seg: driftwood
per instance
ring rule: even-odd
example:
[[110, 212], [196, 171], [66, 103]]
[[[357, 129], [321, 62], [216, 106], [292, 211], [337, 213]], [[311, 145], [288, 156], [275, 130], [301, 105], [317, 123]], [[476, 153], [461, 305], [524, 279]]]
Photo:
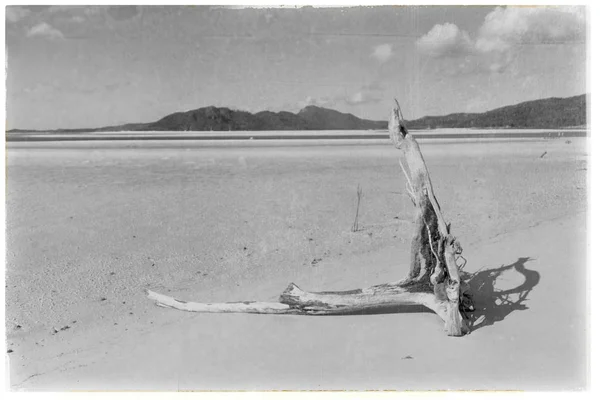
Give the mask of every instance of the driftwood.
[[410, 267], [407, 277], [402, 280], [361, 289], [337, 292], [305, 292], [292, 282], [280, 296], [279, 302], [194, 303], [184, 301], [150, 291], [146, 292], [149, 298], [155, 301], [157, 305], [185, 311], [209, 313], [245, 313], [311, 315], [329, 315], [366, 312], [386, 307], [420, 305], [430, 309], [444, 320], [446, 333], [450, 336], [461, 336], [468, 332], [465, 313], [474, 310], [467, 283], [461, 280], [461, 274], [456, 262], [462, 251], [460, 244], [450, 232], [450, 225], [445, 222], [435, 195], [427, 168], [418, 144], [406, 128], [399, 107], [393, 109], [389, 123], [390, 137], [394, 145], [400, 152], [400, 165], [407, 180], [407, 190], [416, 208], [414, 220], [415, 230], [411, 244]]

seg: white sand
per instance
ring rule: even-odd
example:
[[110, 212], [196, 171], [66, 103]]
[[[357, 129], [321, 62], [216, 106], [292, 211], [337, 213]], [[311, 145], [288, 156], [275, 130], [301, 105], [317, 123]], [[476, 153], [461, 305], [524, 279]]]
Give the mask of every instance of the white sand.
[[[502, 271], [494, 283], [495, 290], [514, 288], [525, 282], [529, 293], [520, 305], [493, 307], [488, 273], [478, 304], [488, 305], [487, 319], [503, 318], [462, 338], [445, 337], [440, 319], [429, 313], [326, 317], [235, 315], [196, 315], [156, 307], [142, 295], [145, 287], [195, 301], [274, 300], [291, 280], [306, 290], [344, 290], [397, 279], [406, 273], [412, 213], [394, 151], [389, 145], [264, 147], [196, 147], [147, 145], [137, 149], [107, 148], [96, 145], [63, 150], [51, 145], [9, 146], [7, 205], [7, 330], [14, 390], [126, 389], [577, 389], [586, 385], [585, 242], [586, 140], [574, 139], [568, 145], [564, 140], [438, 144], [428, 142], [422, 146], [443, 211], [464, 246], [468, 271], [493, 270], [529, 257], [523, 265], [528, 280], [513, 267]], [[360, 220], [363, 231], [350, 234], [357, 183], [365, 194]]]

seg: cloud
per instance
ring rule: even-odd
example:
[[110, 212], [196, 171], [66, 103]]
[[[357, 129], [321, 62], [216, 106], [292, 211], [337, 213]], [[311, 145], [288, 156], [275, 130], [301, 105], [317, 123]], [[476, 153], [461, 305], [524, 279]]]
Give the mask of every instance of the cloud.
[[486, 16], [483, 24], [480, 29], [476, 45], [477, 50], [481, 52], [502, 52], [509, 51], [515, 46], [527, 44], [561, 44], [567, 42], [582, 42], [585, 38], [585, 9], [581, 7], [511, 7], [504, 8], [498, 7]]
[[82, 23], [85, 22], [85, 18], [81, 16], [77, 15], [78, 16], [73, 16], [71, 19], [71, 21], [78, 23]]
[[64, 39], [64, 36], [61, 31], [44, 22], [38, 24], [33, 27], [27, 32], [27, 36], [30, 37], [38, 36], [45, 37], [53, 39]]
[[347, 104], [352, 106], [368, 104], [373, 104], [381, 102], [381, 98], [373, 93], [363, 91], [359, 91], [344, 99]]
[[473, 43], [467, 32], [461, 30], [454, 24], [447, 23], [435, 25], [426, 35], [417, 40], [417, 48], [424, 54], [434, 57], [452, 57], [464, 55], [470, 53], [473, 47]]
[[392, 48], [392, 44], [383, 44], [375, 46], [374, 50], [371, 56], [377, 59], [380, 63], [384, 63], [390, 59], [393, 54]]
[[302, 108], [309, 106], [329, 107], [333, 107], [341, 103], [351, 106], [356, 106], [368, 104], [373, 104], [381, 102], [381, 97], [376, 93], [364, 90], [360, 90], [350, 95], [344, 95], [342, 94], [330, 97], [316, 97], [309, 96], [297, 103], [297, 107]]
[[31, 12], [31, 11], [22, 7], [16, 6], [7, 6], [6, 9], [6, 20], [9, 22], [14, 23], [28, 16]]
[[384, 89], [379, 81], [375, 80], [367, 81], [354, 92], [337, 93], [330, 96], [313, 97], [309, 96], [295, 105], [301, 108], [311, 105], [325, 107], [333, 107], [342, 104], [350, 106], [355, 106], [378, 103], [382, 101], [383, 93]]
[[321, 106], [321, 107], [334, 105], [335, 101], [333, 98], [325, 97], [321, 97], [315, 98], [311, 96], [309, 96], [299, 102], [298, 102], [297, 106], [301, 108], [302, 108], [313, 105], [314, 106]]
[[349, 96], [342, 96], [338, 99], [341, 100], [346, 104], [350, 106], [354, 106], [368, 104], [373, 104], [378, 103], [382, 101], [382, 94], [384, 89], [379, 81], [374, 80], [369, 82], [362, 85], [359, 90]]
[[528, 45], [582, 43], [585, 39], [585, 28], [586, 20], [584, 7], [539, 7], [497, 7], [486, 16], [474, 39], [465, 31], [453, 24], [449, 23], [435, 25], [429, 32], [417, 40], [416, 44], [420, 53], [433, 58], [444, 59], [461, 58], [461, 65], [447, 66], [455, 73], [481, 71], [488, 71], [500, 73], [506, 70], [516, 57], [518, 49]]

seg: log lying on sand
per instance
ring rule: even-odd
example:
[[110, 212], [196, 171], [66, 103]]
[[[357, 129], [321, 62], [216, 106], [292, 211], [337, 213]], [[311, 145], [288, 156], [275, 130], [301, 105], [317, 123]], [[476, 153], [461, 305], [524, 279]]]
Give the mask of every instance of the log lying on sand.
[[407, 180], [407, 188], [415, 207], [415, 230], [411, 245], [409, 276], [402, 280], [361, 289], [337, 292], [306, 292], [291, 283], [280, 296], [279, 302], [194, 303], [184, 301], [150, 291], [146, 292], [149, 298], [155, 301], [157, 305], [185, 311], [209, 313], [245, 313], [311, 315], [329, 315], [366, 312], [375, 309], [385, 307], [419, 305], [429, 308], [444, 320], [446, 333], [450, 336], [461, 336], [468, 332], [465, 313], [474, 310], [467, 283], [463, 281], [455, 258], [463, 252], [460, 244], [450, 232], [450, 225], [445, 222], [435, 195], [427, 168], [418, 144], [406, 128], [399, 107], [393, 109], [389, 124], [390, 137], [394, 145], [400, 152], [400, 165]]
[[280, 302], [260, 302], [248, 301], [221, 303], [199, 303], [180, 300], [148, 290], [147, 292], [148, 298], [155, 301], [157, 305], [189, 312], [216, 313], [245, 313], [268, 314], [319, 315], [334, 315], [366, 312], [384, 307], [407, 306], [422, 305], [442, 316], [446, 314], [445, 304], [436, 301], [434, 294], [413, 292], [397, 285], [387, 284], [378, 285], [363, 289], [337, 292], [305, 292], [292, 282], [280, 296]]

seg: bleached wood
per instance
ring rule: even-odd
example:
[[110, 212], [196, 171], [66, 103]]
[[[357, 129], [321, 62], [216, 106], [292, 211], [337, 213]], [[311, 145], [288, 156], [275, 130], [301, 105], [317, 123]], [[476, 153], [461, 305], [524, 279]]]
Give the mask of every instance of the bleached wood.
[[400, 161], [402, 166], [403, 171], [406, 175], [404, 164], [406, 164], [409, 172], [411, 182], [410, 183], [414, 193], [421, 190], [429, 199], [437, 217], [441, 223], [440, 226], [440, 233], [446, 236], [448, 233], [447, 225], [441, 212], [439, 204], [435, 196], [429, 173], [427, 168], [419, 146], [413, 135], [409, 133], [400, 117], [400, 107], [393, 109], [389, 120], [388, 127], [390, 137], [395, 147], [402, 152]]
[[405, 128], [399, 107], [393, 110], [389, 123], [390, 137], [394, 145], [400, 152], [400, 165], [407, 181], [407, 189], [415, 207], [415, 229], [411, 245], [410, 264], [408, 276], [400, 281], [347, 291], [335, 292], [308, 292], [291, 283], [280, 296], [280, 302], [254, 302], [250, 301], [226, 303], [202, 303], [183, 301], [151, 291], [147, 291], [148, 297], [158, 305], [185, 311], [207, 313], [248, 313], [271, 314], [321, 315], [360, 313], [384, 307], [419, 305], [429, 308], [444, 320], [446, 333], [451, 336], [461, 336], [468, 331], [460, 309], [473, 310], [472, 302], [463, 295], [468, 289], [468, 284], [461, 280], [461, 274], [456, 262], [456, 255], [462, 252], [459, 242], [450, 233], [450, 225], [445, 222], [438, 202], [435, 196], [429, 173], [418, 144], [414, 138]]
[[436, 301], [435, 297], [432, 293], [412, 292], [404, 288], [388, 284], [379, 285], [368, 288], [337, 292], [305, 292], [295, 284], [291, 283], [280, 296], [280, 302], [255, 302], [249, 301], [225, 303], [201, 303], [181, 300], [151, 291], [147, 290], [148, 298], [154, 301], [157, 305], [190, 312], [207, 313], [246, 313], [269, 314], [320, 315], [359, 313], [383, 307], [406, 306], [420, 305], [428, 308], [440, 315], [445, 315], [445, 308]]
[[460, 312], [461, 290], [461, 280], [459, 270], [456, 264], [456, 254], [460, 254], [462, 250], [459, 243], [450, 233], [450, 226], [446, 223], [434, 191], [430, 176], [419, 146], [413, 136], [407, 130], [399, 106], [392, 110], [388, 126], [391, 140], [394, 145], [400, 152], [400, 165], [412, 191], [411, 198], [416, 206], [414, 223], [415, 230], [411, 244], [411, 256], [409, 273], [401, 283], [405, 285], [428, 280], [432, 286], [437, 301], [445, 305], [446, 313], [443, 317], [447, 334], [451, 336], [460, 336], [468, 331], [466, 324]]
[[202, 303], [185, 301], [151, 291], [147, 289], [147, 294], [148, 298], [154, 301], [158, 305], [164, 307], [172, 308], [184, 311], [204, 313], [248, 313], [271, 314], [291, 314], [296, 313], [289, 305], [275, 302], [254, 302], [250, 301], [225, 303]]

